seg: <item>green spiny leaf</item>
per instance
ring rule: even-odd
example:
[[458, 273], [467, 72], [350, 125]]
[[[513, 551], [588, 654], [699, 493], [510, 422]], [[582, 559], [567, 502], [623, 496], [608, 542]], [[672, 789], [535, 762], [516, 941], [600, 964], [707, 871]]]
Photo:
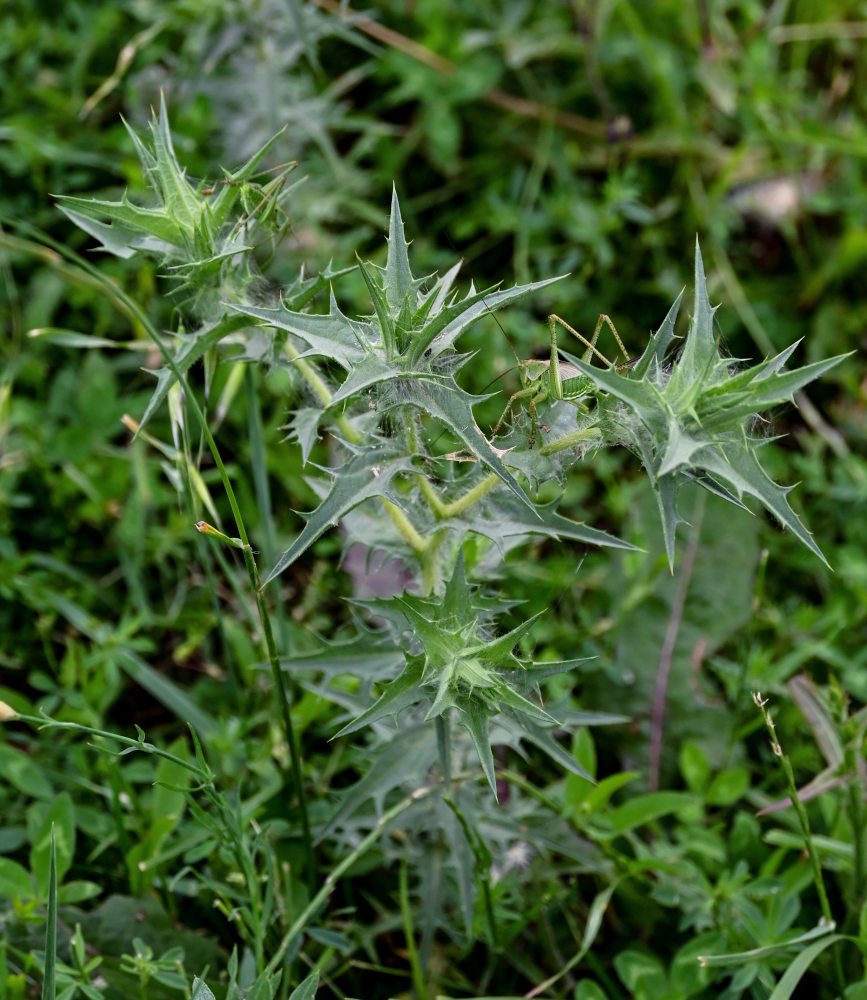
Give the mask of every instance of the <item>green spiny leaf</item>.
[[401, 674], [388, 684], [384, 692], [375, 703], [340, 730], [333, 738], [338, 738], [351, 734], [388, 716], [396, 716], [402, 711], [422, 699], [424, 690], [421, 685], [423, 670], [423, 659], [419, 657], [409, 657]]
[[385, 291], [392, 314], [396, 316], [400, 314], [410, 298], [414, 297], [418, 283], [413, 278], [409, 263], [408, 248], [396, 190], [393, 186], [389, 227], [388, 248], [385, 276]]
[[227, 304], [227, 308], [247, 316], [261, 320], [265, 325], [291, 332], [309, 344], [311, 354], [333, 360], [350, 372], [365, 356], [372, 346], [368, 338], [371, 332], [368, 325], [350, 322], [340, 310], [332, 296], [330, 313], [324, 315], [296, 312], [282, 305], [276, 308], [261, 308], [243, 304]]
[[358, 454], [334, 474], [331, 490], [322, 502], [308, 517], [304, 528], [289, 548], [281, 555], [276, 564], [264, 581], [263, 585], [274, 579], [296, 560], [307, 548], [329, 528], [335, 526], [344, 515], [364, 501], [375, 496], [388, 496], [392, 478], [399, 473], [409, 471], [411, 467], [409, 458], [397, 455], [384, 448], [372, 447]]
[[466, 649], [466, 656], [477, 656], [483, 660], [495, 663], [499, 663], [510, 657], [515, 646], [524, 635], [528, 634], [537, 621], [545, 612], [540, 612], [521, 623], [514, 629], [485, 643], [471, 646]]
[[820, 549], [790, 506], [786, 498], [792, 487], [784, 488], [773, 482], [758, 462], [754, 444], [735, 445], [716, 450], [710, 448], [702, 457], [702, 467], [711, 475], [728, 485], [741, 497], [745, 494], [756, 498], [787, 528], [808, 548], [827, 565], [827, 561]]
[[632, 549], [634, 546], [605, 532], [571, 520], [557, 513], [555, 509], [556, 501], [546, 505], [537, 505], [532, 513], [522, 504], [515, 502], [512, 495], [501, 495], [485, 503], [477, 513], [475, 509], [467, 520], [473, 531], [486, 536], [499, 545], [506, 539], [535, 534], [560, 539], [567, 539], [605, 547]]
[[[114, 224], [97, 228], [91, 223], [86, 230], [99, 239], [108, 238], [103, 248], [116, 253], [115, 247], [126, 245], [130, 250], [171, 248], [186, 249], [188, 233], [163, 209], [144, 208], [131, 204], [125, 194], [120, 202], [115, 202], [69, 196], [59, 196], [60, 208], [73, 221], [79, 224], [79, 220], [111, 220]], [[141, 243], [140, 233], [162, 242], [157, 244]]]
[[658, 366], [664, 363], [665, 357], [674, 338], [674, 329], [684, 293], [682, 291], [677, 297], [659, 328], [649, 341], [642, 355], [633, 367], [632, 371], [635, 378], [641, 379], [648, 373], [654, 363]]
[[397, 343], [395, 324], [389, 308], [389, 303], [370, 268], [361, 258], [357, 256], [357, 262], [371, 298], [382, 335], [382, 342], [386, 360], [391, 361], [396, 357], [399, 347]]
[[471, 403], [478, 399], [461, 390], [452, 379], [448, 383], [428, 381], [416, 383], [412, 395], [406, 402], [435, 418], [446, 426], [480, 462], [498, 476], [521, 501], [534, 511], [533, 503], [503, 464], [477, 426], [472, 412]]
[[410, 364], [416, 365], [429, 348], [433, 358], [451, 347], [459, 335], [478, 318], [486, 313], [494, 311], [552, 283], [561, 280], [562, 275], [553, 278], [500, 290], [495, 287], [481, 292], [472, 291], [462, 300], [442, 307], [435, 317], [424, 328], [422, 332], [414, 335], [408, 358]]

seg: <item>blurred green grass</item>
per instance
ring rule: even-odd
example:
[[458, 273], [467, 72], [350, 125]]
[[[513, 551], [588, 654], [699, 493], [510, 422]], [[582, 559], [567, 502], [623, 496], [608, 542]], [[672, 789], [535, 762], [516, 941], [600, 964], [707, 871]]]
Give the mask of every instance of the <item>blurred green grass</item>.
[[[270, 269], [276, 280], [363, 252], [380, 254], [391, 185], [397, 183], [416, 256], [433, 270], [460, 253], [476, 286], [572, 273], [530, 305], [509, 311], [502, 331], [491, 321], [466, 345], [481, 352], [467, 371], [479, 388], [519, 357], [545, 353], [544, 314], [555, 311], [586, 332], [605, 311], [636, 353], [685, 282], [696, 233], [704, 248], [721, 330], [733, 357], [755, 358], [803, 337], [798, 361], [857, 352], [768, 428], [770, 464], [800, 486], [793, 496], [835, 571], [826, 570], [768, 522], [744, 528], [743, 550], [764, 555], [736, 578], [750, 609], [728, 608], [707, 665], [709, 697], [730, 700], [714, 746], [720, 759], [749, 725], [748, 690], [781, 686], [798, 672], [866, 701], [867, 595], [865, 364], [867, 229], [867, 24], [855, 2], [587, 2], [373, 3], [362, 14], [337, 17], [325, 3], [232, 0], [46, 4], [10, 0], [0, 16], [0, 449], [0, 699], [96, 725], [140, 719], [174, 733], [177, 722], [159, 698], [139, 695], [114, 653], [139, 654], [209, 705], [222, 703], [224, 675], [213, 664], [254, 659], [242, 628], [219, 624], [186, 523], [156, 451], [141, 440], [131, 445], [119, 417], [142, 415], [155, 361], [127, 351], [76, 352], [26, 336], [32, 328], [59, 327], [123, 342], [139, 334], [99, 293], [14, 236], [8, 220], [21, 219], [86, 252], [89, 243], [54, 209], [51, 194], [143, 195], [142, 177], [119, 115], [140, 128], [164, 91], [185, 163], [200, 177], [237, 164], [288, 122], [272, 162], [297, 159], [304, 179], [290, 195], [291, 232]], [[628, 680], [658, 642], [654, 605], [669, 587], [661, 563], [592, 552], [585, 560], [549, 545], [514, 565], [504, 586], [532, 612], [554, 607], [532, 636], [548, 658], [596, 654], [599, 673], [582, 679], [584, 699], [614, 697], [640, 712], [648, 693]], [[652, 545], [640, 479], [615, 456], [603, 456], [567, 484], [568, 514]], [[296, 639], [347, 627], [336, 541], [324, 539], [284, 591]], [[280, 453], [269, 468], [287, 536], [295, 527], [290, 511], [311, 506], [297, 457], [280, 444], [286, 386], [262, 379], [266, 440]], [[105, 259], [100, 264], [166, 326], [174, 313], [165, 282], [148, 263]], [[222, 427], [242, 499], [252, 498], [244, 403], [238, 401]], [[629, 764], [635, 747], [603, 743], [599, 753]], [[168, 421], [154, 421], [155, 436], [170, 440]], [[713, 609], [713, 578], [698, 596]], [[226, 376], [217, 368], [211, 398], [217, 398]], [[17, 804], [8, 829], [27, 824]], [[790, 705], [783, 720], [805, 729]], [[819, 755], [803, 750], [805, 774]], [[45, 765], [62, 773], [62, 752]], [[363, 303], [363, 286], [345, 285]], [[684, 672], [678, 697], [691, 690]]]

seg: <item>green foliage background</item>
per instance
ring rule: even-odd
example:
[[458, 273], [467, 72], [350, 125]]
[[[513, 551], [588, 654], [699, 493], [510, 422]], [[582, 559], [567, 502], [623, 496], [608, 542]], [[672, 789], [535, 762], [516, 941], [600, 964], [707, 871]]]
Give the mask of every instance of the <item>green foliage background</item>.
[[[352, 263], [356, 252], [382, 261], [392, 184], [396, 185], [417, 272], [444, 271], [459, 255], [477, 288], [571, 275], [474, 328], [461, 346], [479, 351], [464, 373], [475, 393], [521, 358], [547, 354], [544, 316], [553, 311], [587, 334], [604, 311], [637, 356], [689, 277], [698, 234], [724, 343], [732, 357], [759, 360], [801, 338], [799, 365], [853, 351], [794, 407], [775, 412], [762, 455], [777, 480], [801, 483], [792, 498], [832, 569], [767, 520], [688, 496], [682, 546], [694, 568], [671, 575], [647, 480], [617, 452], [602, 452], [567, 478], [562, 513], [620, 535], [645, 551], [589, 550], [544, 540], [508, 561], [501, 589], [526, 617], [544, 611], [523, 651], [537, 660], [588, 658], [578, 673], [550, 679], [549, 697], [632, 718], [628, 727], [576, 732], [572, 756], [599, 784], [563, 774], [540, 755], [499, 761], [533, 789], [486, 814], [458, 794], [457, 810], [478, 820], [477, 867], [501, 872], [491, 888], [504, 939], [484, 949], [485, 916], [470, 887], [441, 877], [452, 844], [435, 843], [406, 874], [396, 842], [386, 839], [351, 871], [295, 965], [318, 963], [340, 997], [420, 993], [405, 921], [415, 919], [428, 989], [456, 996], [524, 993], [567, 965], [610, 886], [614, 898], [592, 950], [546, 995], [578, 997], [767, 997], [797, 950], [697, 972], [695, 956], [774, 945], [816, 926], [820, 912], [792, 809], [756, 818], [756, 811], [787, 793], [749, 692], [772, 694], [778, 734], [801, 786], [823, 774], [825, 791], [808, 805], [840, 930], [863, 937], [863, 704], [867, 699], [867, 560], [864, 371], [867, 186], [867, 11], [860, 2], [550, 2], [373, 4], [362, 13], [296, 0], [42, 4], [10, 0], [0, 15], [0, 330], [0, 698], [20, 711], [130, 734], [137, 723], [152, 740], [188, 758], [187, 721], [208, 741], [211, 764], [259, 822], [280, 817], [284, 755], [237, 566], [214, 566], [180, 503], [169, 412], [157, 412], [148, 428], [164, 450], [125, 430], [121, 416], [143, 417], [160, 363], [141, 331], [85, 274], [62, 261], [16, 219], [91, 257], [93, 242], [59, 213], [53, 195], [147, 198], [139, 162], [120, 115], [140, 133], [164, 93], [179, 157], [192, 177], [220, 180], [287, 124], [265, 165], [298, 161], [286, 202], [287, 235], [264, 265], [275, 282]], [[131, 756], [120, 769], [62, 730], [42, 735], [9, 726], [1, 734], [0, 981], [11, 998], [31, 993], [39, 975], [51, 821], [55, 823], [66, 984], [95, 1000], [145, 991], [175, 996], [208, 966], [216, 987], [233, 944], [231, 864], [218, 858], [203, 875], [194, 872], [214, 852], [167, 762]], [[341, 540], [322, 536], [281, 583], [278, 631], [305, 683], [294, 721], [320, 805], [312, 820], [333, 835], [319, 862], [325, 872], [367, 834], [415, 748], [398, 744], [373, 769], [364, 747], [337, 741], [315, 664], [323, 639], [351, 635], [353, 579], [338, 568]], [[285, 370], [248, 374], [212, 359], [195, 369], [258, 548], [279, 553], [301, 528], [295, 513], [319, 502], [284, 436], [287, 409], [300, 390]], [[155, 264], [100, 255], [99, 264], [163, 329], [175, 326], [177, 302]], [[675, 623], [661, 759], [650, 760], [653, 692]], [[432, 803], [398, 834], [419, 845], [448, 822]], [[824, 952], [802, 988], [835, 997], [835, 962]], [[264, 512], [253, 472], [261, 432], [276, 530]], [[839, 958], [850, 998], [860, 996], [858, 950], [845, 944]], [[369, 312], [369, 293], [357, 272], [341, 281], [342, 300]], [[200, 461], [200, 493], [227, 515], [212, 465]], [[279, 907], [290, 916], [306, 904], [308, 889], [287, 877]], [[272, 863], [300, 869], [298, 844], [279, 837]], [[489, 428], [505, 404], [501, 395], [475, 414]], [[91, 950], [76, 964], [76, 925]]]

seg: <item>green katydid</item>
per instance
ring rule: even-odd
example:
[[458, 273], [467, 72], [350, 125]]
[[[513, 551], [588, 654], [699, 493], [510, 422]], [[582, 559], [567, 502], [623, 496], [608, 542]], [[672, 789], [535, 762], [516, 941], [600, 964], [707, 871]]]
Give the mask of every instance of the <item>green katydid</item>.
[[[611, 319], [605, 314], [600, 315], [592, 336], [589, 340], [556, 314], [551, 314], [548, 319], [550, 334], [550, 360], [530, 360], [519, 362], [518, 366], [522, 373], [523, 388], [511, 396], [501, 416], [493, 430], [493, 437], [497, 437], [517, 400], [528, 398], [531, 418], [531, 434], [528, 446], [534, 447], [537, 428], [536, 407], [548, 399], [573, 401], [578, 405], [579, 400], [588, 396], [592, 390], [592, 382], [587, 376], [580, 374], [574, 366], [560, 362], [556, 340], [556, 327], [561, 325], [585, 345], [586, 349], [580, 360], [588, 364], [594, 356], [600, 359], [608, 368], [616, 366], [596, 346], [603, 325], [608, 325], [624, 358], [628, 357], [626, 349]], [[632, 362], [626, 359], [616, 368], [623, 369]]]

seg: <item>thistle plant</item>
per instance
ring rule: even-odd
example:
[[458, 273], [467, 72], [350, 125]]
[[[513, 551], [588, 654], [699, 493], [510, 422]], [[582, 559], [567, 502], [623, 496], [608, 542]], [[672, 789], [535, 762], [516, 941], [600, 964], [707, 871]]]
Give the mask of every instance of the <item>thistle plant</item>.
[[[342, 525], [345, 549], [360, 542], [372, 557], [397, 561], [408, 583], [402, 593], [354, 605], [359, 616], [358, 639], [304, 660], [330, 678], [369, 656], [377, 671], [356, 696], [311, 685], [338, 706], [333, 735], [347, 737], [392, 718], [402, 747], [433, 726], [437, 739], [415, 740], [414, 776], [437, 773], [448, 795], [455, 749], [468, 743], [480, 767], [472, 778], [498, 794], [494, 744], [531, 744], [574, 773], [586, 774], [554, 736], [561, 724], [619, 722], [617, 715], [571, 713], [543, 704], [540, 681], [579, 662], [538, 663], [519, 653], [537, 618], [503, 631], [496, 622], [510, 606], [495, 585], [508, 552], [535, 537], [626, 549], [630, 543], [558, 513], [557, 503], [539, 501], [539, 485], [559, 480], [600, 447], [623, 446], [639, 457], [657, 497], [666, 551], [674, 567], [679, 490], [692, 481], [740, 507], [754, 497], [819, 558], [822, 552], [759, 461], [758, 416], [834, 366], [840, 357], [786, 371], [794, 347], [746, 369], [720, 353], [700, 251], [696, 246], [694, 304], [688, 330], [677, 344], [678, 299], [634, 365], [606, 366], [551, 349], [552, 385], [559, 384], [560, 353], [582, 377], [580, 395], [538, 397], [542, 421], [519, 412], [503, 438], [477, 424], [475, 408], [489, 396], [467, 390], [465, 374], [474, 357], [460, 351], [460, 337], [478, 320], [563, 278], [549, 278], [514, 287], [458, 290], [459, 261], [443, 275], [414, 276], [397, 193], [392, 194], [385, 266], [366, 261], [298, 279], [275, 292], [256, 266], [260, 246], [275, 241], [285, 222], [286, 170], [260, 184], [256, 170], [270, 144], [221, 181], [192, 183], [175, 155], [164, 107], [152, 122], [152, 143], [133, 138], [158, 202], [154, 207], [77, 198], [61, 199], [63, 210], [113, 254], [151, 254], [163, 265], [187, 319], [162, 342], [167, 356], [138, 430], [181, 388], [199, 415], [239, 524], [237, 538], [199, 527], [242, 550], [257, 601], [291, 751], [295, 747], [283, 675], [294, 666], [291, 649], [278, 648], [270, 622], [277, 581], [324, 533]], [[287, 416], [288, 438], [300, 453], [320, 501], [290, 545], [261, 572], [189, 374], [202, 358], [288, 369], [303, 390]], [[357, 267], [370, 299], [370, 312], [350, 316], [338, 303], [339, 278]], [[377, 794], [414, 777], [396, 766]], [[303, 801], [301, 767], [294, 767], [295, 783]]]

